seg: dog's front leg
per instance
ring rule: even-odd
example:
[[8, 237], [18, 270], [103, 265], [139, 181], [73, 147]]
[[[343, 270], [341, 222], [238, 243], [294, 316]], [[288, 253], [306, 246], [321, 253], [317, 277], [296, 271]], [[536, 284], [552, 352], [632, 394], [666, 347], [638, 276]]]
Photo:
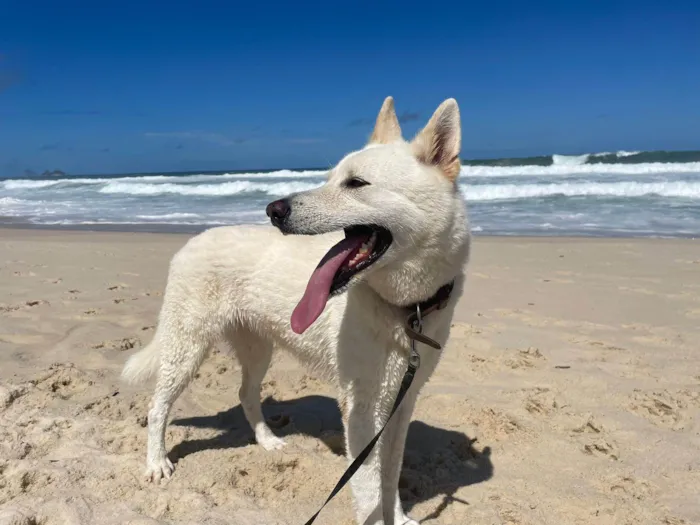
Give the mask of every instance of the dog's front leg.
[[384, 508], [391, 518], [385, 517], [386, 524], [399, 525], [418, 525], [417, 521], [411, 519], [404, 512], [398, 489], [398, 485], [402, 466], [407, 434], [417, 397], [418, 387], [412, 387], [405, 396], [400, 407], [394, 415], [390, 424], [386, 430], [381, 451], [382, 479], [382, 495]]
[[[383, 507], [388, 515], [385, 517], [386, 525], [418, 525], [418, 522], [408, 517], [404, 512], [398, 489], [408, 431], [420, 390], [433, 373], [438, 363], [439, 355], [429, 350], [428, 352], [420, 351], [422, 364], [417, 371], [412, 384], [405, 396], [399, 408], [393, 417], [385, 432], [381, 454]], [[384, 384], [389, 385], [391, 390], [398, 392], [399, 382], [407, 365], [407, 360], [405, 356], [398, 354], [393, 354], [387, 363]]]
[[[381, 423], [377, 419], [377, 407], [380, 396], [380, 384], [361, 379], [353, 382], [352, 386], [346, 390], [345, 400], [346, 410], [346, 437], [347, 459], [350, 464], [374, 437]], [[350, 482], [355, 502], [357, 524], [362, 525], [384, 525], [381, 478], [381, 454], [382, 440], [380, 440], [372, 452], [352, 478]]]

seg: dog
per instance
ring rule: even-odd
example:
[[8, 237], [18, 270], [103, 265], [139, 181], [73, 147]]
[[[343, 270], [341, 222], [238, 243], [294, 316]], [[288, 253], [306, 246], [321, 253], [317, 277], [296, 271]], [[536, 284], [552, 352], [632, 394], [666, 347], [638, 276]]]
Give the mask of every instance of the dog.
[[[212, 228], [194, 237], [172, 258], [157, 327], [151, 344], [128, 359], [121, 374], [124, 380], [137, 384], [157, 375], [156, 389], [149, 408], [146, 479], [157, 482], [172, 475], [174, 468], [167, 456], [164, 435], [171, 407], [198, 369], [213, 344], [225, 339], [241, 363], [240, 403], [258, 444], [268, 451], [286, 445], [267, 425], [261, 410], [261, 385], [275, 349], [285, 349], [337, 387], [344, 424], [347, 458], [351, 462], [374, 437], [390, 413], [408, 363], [411, 342], [405, 329], [406, 317], [450, 283], [451, 292], [438, 309], [423, 318], [423, 334], [444, 346], [448, 338], [455, 305], [462, 293], [471, 240], [466, 207], [457, 183], [460, 171], [461, 123], [457, 102], [450, 98], [440, 105], [424, 128], [409, 143], [402, 136], [392, 97], [385, 98], [367, 145], [345, 156], [331, 171], [323, 185], [270, 203], [266, 210], [273, 226], [236, 226]], [[375, 448], [350, 481], [358, 525], [418, 525], [403, 510], [397, 490], [407, 432], [418, 394], [437, 366], [442, 351], [417, 342], [420, 365], [412, 385]]]

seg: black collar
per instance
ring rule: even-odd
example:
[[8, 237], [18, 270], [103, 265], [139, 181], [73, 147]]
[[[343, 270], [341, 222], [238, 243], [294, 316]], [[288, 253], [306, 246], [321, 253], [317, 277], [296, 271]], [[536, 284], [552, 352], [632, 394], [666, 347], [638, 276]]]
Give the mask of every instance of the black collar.
[[419, 356], [415, 351], [415, 342], [418, 341], [439, 350], [441, 346], [438, 342], [422, 334], [422, 318], [436, 310], [440, 310], [446, 307], [454, 287], [454, 279], [440, 288], [433, 296], [426, 300], [407, 307], [408, 315], [406, 319], [405, 330], [407, 335], [412, 341], [412, 348], [411, 359], [416, 359], [415, 368], [419, 363]]
[[454, 278], [453, 280], [439, 288], [433, 296], [419, 303], [415, 303], [405, 308], [411, 313], [416, 311], [416, 307], [420, 308], [421, 317], [423, 317], [434, 311], [443, 309], [449, 301], [455, 284]]

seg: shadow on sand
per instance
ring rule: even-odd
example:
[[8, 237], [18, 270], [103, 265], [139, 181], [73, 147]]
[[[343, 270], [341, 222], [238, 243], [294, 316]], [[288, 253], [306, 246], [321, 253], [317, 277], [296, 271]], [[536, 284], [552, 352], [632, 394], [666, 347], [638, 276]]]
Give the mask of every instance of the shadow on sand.
[[[475, 441], [463, 433], [431, 426], [419, 421], [413, 421], [409, 429], [403, 466], [399, 487], [404, 506], [408, 512], [415, 504], [437, 497], [441, 498], [433, 511], [422, 519], [423, 523], [438, 518], [447, 507], [454, 504], [469, 504], [453, 496], [459, 488], [485, 481], [493, 476], [490, 447], [486, 447], [480, 452], [473, 447]], [[336, 454], [344, 454], [343, 426], [340, 412], [336, 400], [325, 396], [308, 396], [288, 401], [277, 401], [269, 397], [263, 401], [263, 410], [270, 426], [279, 437], [301, 434], [318, 438]], [[177, 444], [169, 454], [173, 461], [203, 450], [242, 447], [254, 443], [254, 438], [240, 405], [225, 411], [209, 416], [185, 418], [172, 421], [173, 425], [221, 430], [220, 434], [209, 439], [189, 440]], [[319, 496], [319, 503], [327, 496], [324, 491]]]

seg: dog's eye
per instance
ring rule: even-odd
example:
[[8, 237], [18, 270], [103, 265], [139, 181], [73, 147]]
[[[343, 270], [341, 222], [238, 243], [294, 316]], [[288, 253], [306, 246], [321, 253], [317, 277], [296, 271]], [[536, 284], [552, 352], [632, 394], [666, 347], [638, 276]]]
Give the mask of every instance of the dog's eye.
[[362, 179], [355, 177], [349, 179], [345, 182], [345, 186], [349, 188], [358, 188], [364, 186], [371, 184], [370, 183]]

